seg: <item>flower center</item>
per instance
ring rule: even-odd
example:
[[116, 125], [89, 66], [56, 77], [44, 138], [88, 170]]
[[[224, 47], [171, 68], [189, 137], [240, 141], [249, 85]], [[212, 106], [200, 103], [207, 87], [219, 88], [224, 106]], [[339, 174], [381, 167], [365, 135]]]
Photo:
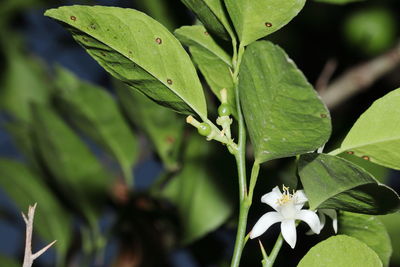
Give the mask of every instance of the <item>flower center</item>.
[[277, 203], [280, 205], [284, 205], [290, 202], [292, 202], [295, 194], [295, 193], [294, 189], [292, 194], [290, 194], [289, 187], [287, 187], [283, 185], [282, 187], [283, 193], [281, 198], [277, 200]]

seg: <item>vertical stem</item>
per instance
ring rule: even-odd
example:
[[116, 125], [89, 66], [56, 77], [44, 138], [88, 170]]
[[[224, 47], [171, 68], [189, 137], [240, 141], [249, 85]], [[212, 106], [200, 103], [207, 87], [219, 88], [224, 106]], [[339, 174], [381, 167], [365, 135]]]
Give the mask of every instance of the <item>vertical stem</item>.
[[283, 239], [282, 234], [280, 234], [269, 256], [266, 264], [265, 267], [272, 267], [278, 254], [283, 243]]
[[239, 219], [234, 251], [232, 258], [231, 266], [235, 267], [239, 266], [241, 256], [244, 245], [244, 238], [246, 230], [247, 219], [248, 211], [248, 207], [244, 205], [247, 194], [246, 168], [245, 163], [246, 141], [246, 132], [243, 115], [241, 110], [239, 94], [238, 81], [238, 76], [240, 65], [241, 60], [244, 51], [244, 47], [240, 45], [238, 53], [236, 53], [237, 49], [235, 41], [234, 44], [234, 51], [235, 51], [233, 60], [234, 70], [232, 76], [234, 84], [235, 95], [236, 99], [236, 105], [238, 117], [239, 132], [238, 135], [238, 148], [235, 154], [235, 157], [237, 166], [239, 183], [239, 198], [240, 202]]

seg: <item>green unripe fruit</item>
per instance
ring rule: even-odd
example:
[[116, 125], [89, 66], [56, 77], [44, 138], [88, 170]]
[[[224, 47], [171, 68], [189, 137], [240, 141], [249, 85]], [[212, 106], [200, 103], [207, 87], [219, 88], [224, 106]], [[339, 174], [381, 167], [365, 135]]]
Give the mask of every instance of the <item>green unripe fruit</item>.
[[201, 123], [198, 128], [198, 133], [203, 136], [207, 136], [211, 134], [211, 130], [212, 131], [210, 126], [206, 123]]
[[225, 103], [224, 103], [219, 106], [218, 111], [219, 116], [227, 116], [231, 115], [231, 111], [229, 105]]

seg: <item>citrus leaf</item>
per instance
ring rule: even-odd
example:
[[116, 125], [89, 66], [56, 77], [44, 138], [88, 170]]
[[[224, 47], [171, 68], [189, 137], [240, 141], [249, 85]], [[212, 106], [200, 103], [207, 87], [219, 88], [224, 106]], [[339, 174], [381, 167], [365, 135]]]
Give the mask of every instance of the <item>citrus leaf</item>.
[[116, 90], [118, 98], [129, 120], [133, 123], [145, 133], [153, 144], [156, 150], [167, 170], [172, 171], [178, 169], [179, 162], [178, 158], [182, 141], [185, 122], [182, 117], [164, 107], [158, 105], [151, 101], [143, 94], [137, 91], [127, 90], [126, 85], [120, 83], [116, 83]]
[[396, 237], [400, 236], [400, 228], [398, 227], [400, 220], [400, 212], [395, 213], [382, 216], [379, 216], [379, 219], [384, 223], [385, 227], [387, 230], [391, 239], [392, 247], [393, 251], [391, 259], [391, 265], [392, 263], [394, 267], [395, 266], [400, 264], [400, 239]]
[[90, 223], [94, 223], [102, 203], [105, 199], [108, 185], [111, 180], [109, 175], [84, 143], [62, 120], [51, 108], [44, 106], [33, 106], [34, 127], [33, 127], [35, 142], [41, 159], [50, 173], [54, 178], [61, 192], [67, 196], [73, 194], [73, 198], [67, 198], [74, 203], [76, 208], [83, 212]]
[[62, 207], [58, 200], [51, 192], [45, 183], [33, 172], [24, 165], [24, 164], [6, 159], [0, 159], [0, 186], [9, 197], [17, 204], [19, 209], [24, 212], [27, 210], [29, 205], [37, 204], [34, 227], [34, 232], [38, 233], [43, 238], [48, 242], [56, 240], [58, 241], [54, 248], [60, 253], [59, 260], [62, 261], [65, 257], [72, 240], [72, 222], [71, 217], [67, 211]]
[[396, 89], [383, 97], [375, 101], [359, 118], [353, 126], [343, 141], [340, 148], [329, 153], [335, 155], [339, 154], [345, 151], [389, 168], [400, 170], [400, 89]]
[[254, 148], [255, 158], [259, 163], [274, 159], [292, 156], [312, 151], [320, 147], [328, 140], [331, 130], [331, 125], [329, 112], [305, 77], [281, 48], [269, 42], [259, 41], [249, 46], [244, 55], [239, 75], [239, 88], [243, 110], [251, 141]]
[[136, 139], [122, 115], [116, 102], [110, 94], [102, 88], [80, 80], [70, 72], [60, 67], [58, 71], [57, 83], [60, 90], [57, 96], [58, 106], [64, 115], [69, 118], [72, 124], [111, 153], [119, 163], [129, 184], [132, 178], [131, 175], [133, 166], [137, 159], [138, 155], [138, 143]]
[[383, 224], [378, 217], [375, 216], [359, 214], [347, 212], [341, 212], [339, 216], [339, 234], [342, 234], [356, 238], [361, 241], [367, 245], [377, 253], [382, 262], [384, 267], [389, 266], [389, 262], [392, 251], [391, 241], [389, 236]]
[[292, 20], [301, 10], [305, 4], [305, 0], [287, 0], [283, 1], [273, 0], [224, 0], [228, 11], [232, 20], [242, 45], [247, 45], [280, 29]]
[[331, 4], [335, 4], [342, 5], [350, 3], [357, 2], [366, 1], [364, 0], [314, 0], [315, 2], [319, 2]]
[[309, 201], [310, 207], [312, 209], [322, 208], [335, 209], [359, 213], [372, 214], [383, 214], [395, 212], [400, 208], [400, 200], [396, 192], [383, 184], [381, 184], [370, 174], [358, 166], [348, 161], [338, 157], [324, 154], [315, 154], [306, 154], [301, 156], [298, 165], [300, 178]]
[[62, 23], [72, 34], [75, 40], [86, 49], [89, 54], [106, 70], [112, 75], [118, 79], [141, 91], [151, 99], [178, 112], [188, 114], [195, 112], [205, 121], [207, 117], [207, 112], [205, 99], [199, 79], [190, 58], [177, 39], [164, 27], [159, 23], [143, 13], [132, 9], [100, 6], [67, 6], [48, 10], [44, 14]]
[[[3, 48], [7, 51], [6, 69], [2, 75], [0, 86], [0, 109], [3, 109], [15, 118], [27, 122], [31, 120], [30, 103], [47, 103], [48, 101], [51, 89], [45, 73], [44, 67], [41, 62], [27, 55], [25, 55], [18, 49], [19, 45], [12, 41]], [[11, 40], [16, 39], [11, 37]]]
[[188, 144], [185, 156], [184, 166], [181, 172], [168, 183], [165, 188], [163, 194], [166, 198], [176, 205], [179, 213], [182, 225], [184, 228], [182, 234], [182, 242], [186, 244], [195, 240], [214, 230], [227, 220], [231, 214], [234, 206], [231, 198], [226, 189], [228, 185], [224, 184], [223, 178], [230, 177], [226, 173], [225, 168], [223, 172], [212, 166], [221, 166], [221, 160], [222, 156], [214, 150], [211, 144], [196, 135], [194, 135]]
[[180, 41], [185, 45], [188, 46], [193, 60], [206, 80], [213, 93], [221, 100], [221, 95], [220, 93], [221, 89], [226, 88], [228, 97], [228, 103], [231, 107], [231, 111], [236, 111], [236, 104], [233, 81], [231, 71], [231, 61], [230, 57], [212, 38], [206, 31], [204, 27], [199, 25], [194, 26], [184, 26], [176, 30], [175, 34]]
[[225, 8], [222, 0], [181, 0], [192, 12], [196, 14], [197, 18], [201, 21], [206, 28], [219, 37], [225, 40], [229, 40], [229, 36], [233, 36], [233, 32], [228, 19], [225, 12]]
[[15, 260], [16, 259], [11, 258], [1, 255], [0, 256], [0, 264], [1, 266], [14, 267], [20, 267], [20, 263]]
[[383, 266], [377, 254], [365, 244], [355, 238], [344, 235], [337, 235], [329, 238], [319, 243], [308, 251], [308, 252], [299, 263], [297, 267], [318, 267], [322, 266], [327, 267], [357, 267], [361, 266], [366, 267], [376, 267]]

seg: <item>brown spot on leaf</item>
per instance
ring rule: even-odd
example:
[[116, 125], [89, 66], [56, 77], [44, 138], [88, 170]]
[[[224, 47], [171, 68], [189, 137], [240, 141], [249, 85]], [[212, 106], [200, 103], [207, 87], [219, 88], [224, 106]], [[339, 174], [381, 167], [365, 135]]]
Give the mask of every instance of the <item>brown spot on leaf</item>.
[[162, 44], [162, 39], [160, 38], [156, 38], [155, 40], [157, 44]]
[[167, 79], [167, 83], [170, 85], [174, 82], [170, 79]]
[[169, 144], [173, 144], [175, 142], [175, 138], [171, 136], [167, 136], [166, 138], [166, 142]]
[[272, 23], [268, 22], [266, 22], [265, 25], [267, 27], [272, 27], [273, 26]]
[[348, 151], [345, 153], [352, 155], [355, 153], [352, 151]]
[[327, 118], [327, 114], [320, 114], [320, 117], [323, 118]]
[[72, 21], [76, 21], [77, 17], [76, 19], [76, 16], [70, 16], [70, 18]]
[[361, 157], [365, 160], [370, 160], [370, 157], [365, 155]]
[[208, 36], [210, 34], [206, 31], [203, 33]]

